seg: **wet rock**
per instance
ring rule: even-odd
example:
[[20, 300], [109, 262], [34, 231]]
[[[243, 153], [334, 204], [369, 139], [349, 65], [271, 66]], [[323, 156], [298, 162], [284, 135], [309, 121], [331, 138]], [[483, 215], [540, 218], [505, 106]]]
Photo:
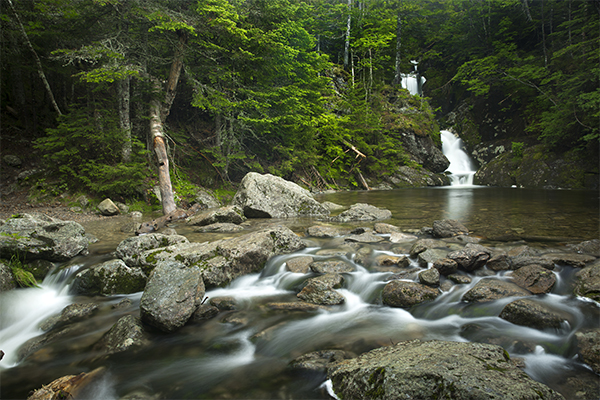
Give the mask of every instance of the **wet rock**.
[[22, 214], [9, 218], [0, 228], [0, 256], [9, 259], [15, 254], [28, 260], [43, 259], [54, 261], [66, 261], [78, 255], [87, 253], [89, 242], [85, 235], [85, 229], [79, 224], [72, 221], [64, 221], [41, 214], [34, 213], [30, 214]]
[[251, 171], [243, 178], [237, 193], [232, 200], [232, 204], [241, 207], [245, 216], [249, 218], [285, 218], [314, 215], [321, 216], [328, 216], [331, 211], [314, 199], [311, 193], [307, 190], [294, 183], [269, 174], [262, 175]]
[[128, 267], [122, 260], [116, 259], [100, 264], [77, 273], [73, 282], [71, 291], [76, 294], [91, 296], [96, 295], [103, 295], [128, 294], [143, 291], [148, 278], [144, 272], [138, 267]]
[[101, 202], [97, 207], [101, 214], [105, 216], [111, 216], [119, 214], [120, 212], [119, 208], [115, 204], [111, 199], [107, 198]]
[[194, 228], [194, 232], [199, 232], [203, 233], [214, 232], [227, 233], [236, 232], [244, 230], [242, 226], [231, 223], [216, 223], [207, 225]]
[[77, 375], [68, 375], [57, 379], [30, 394], [27, 400], [44, 400], [67, 399], [80, 399], [91, 398], [97, 391], [97, 384], [100, 384], [106, 373], [104, 366], [87, 373], [81, 373]]
[[432, 249], [437, 247], [441, 247], [441, 243], [439, 241], [432, 239], [418, 239], [412, 246], [409, 252], [410, 258], [415, 258], [419, 254], [427, 250], [428, 249]]
[[408, 308], [421, 303], [434, 300], [442, 293], [439, 290], [419, 283], [397, 280], [393, 280], [386, 284], [382, 292], [382, 297], [383, 303], [389, 306], [396, 307]]
[[39, 281], [43, 281], [46, 276], [54, 267], [54, 263], [47, 260], [38, 259], [27, 263], [23, 267], [24, 270], [31, 273], [35, 279]]
[[59, 315], [56, 315], [49, 318], [40, 325], [40, 329], [47, 331], [59, 328], [69, 324], [81, 321], [90, 317], [99, 311], [99, 305], [92, 303], [73, 303], [63, 309]]
[[238, 225], [245, 221], [246, 219], [242, 210], [241, 207], [232, 205], [230, 206], [223, 207], [216, 209], [211, 209], [197, 213], [189, 218], [188, 217], [187, 223], [188, 225], [197, 226], [205, 226], [220, 223], [225, 223]]
[[531, 293], [536, 294], [549, 293], [556, 283], [556, 277], [554, 273], [538, 265], [527, 265], [529, 266], [522, 267], [514, 271], [510, 276], [511, 280], [518, 285], [530, 291]]
[[566, 320], [565, 315], [531, 299], [518, 299], [506, 305], [502, 310], [499, 317], [514, 324], [533, 328], [541, 330], [546, 329], [560, 329]]
[[310, 264], [314, 261], [313, 257], [309, 256], [302, 256], [298, 257], [292, 258], [286, 261], [286, 266], [289, 271], [295, 273], [300, 273], [305, 274], [310, 271]]
[[511, 270], [511, 264], [508, 255], [504, 253], [500, 253], [492, 256], [487, 262], [487, 266], [490, 270], [495, 271], [502, 271]]
[[342, 223], [357, 221], [374, 221], [387, 219], [391, 218], [392, 214], [389, 210], [380, 208], [364, 203], [356, 203], [347, 210], [337, 216], [329, 218], [332, 221]]
[[373, 228], [375, 232], [379, 233], [380, 234], [385, 234], [400, 233], [400, 229], [396, 226], [389, 224], [380, 222], [376, 222], [378, 223], [375, 223]]
[[450, 281], [456, 284], [469, 284], [472, 282], [472, 278], [466, 275], [458, 274], [451, 274], [446, 277], [450, 280]]
[[433, 266], [441, 275], [447, 276], [456, 273], [458, 269], [458, 263], [454, 260], [447, 258], [442, 258], [434, 261]]
[[307, 236], [311, 237], [322, 238], [333, 238], [341, 235], [339, 228], [331, 226], [316, 225], [311, 227], [307, 228], [306, 232]]
[[174, 261], [159, 262], [148, 281], [140, 302], [140, 313], [142, 321], [159, 329], [166, 332], [172, 332], [180, 328], [187, 322], [202, 300], [205, 292], [199, 268], [195, 266], [190, 267], [180, 262]]
[[555, 264], [563, 265], [567, 265], [578, 268], [583, 268], [589, 263], [593, 262], [597, 258], [590, 255], [581, 254], [565, 253], [549, 253], [542, 256], [543, 259], [547, 259], [551, 261]]
[[508, 256], [512, 271], [529, 265], [537, 265], [549, 270], [553, 270], [555, 267], [554, 262], [550, 259], [540, 257], [536, 256], [522, 256], [512, 257]]
[[208, 243], [181, 243], [157, 249], [144, 251], [140, 255], [139, 259], [144, 270], [152, 270], [159, 261], [174, 260], [179, 261], [188, 266], [197, 266], [201, 269], [202, 278], [207, 287], [213, 287], [225, 284], [240, 276], [259, 271], [263, 268], [268, 259], [276, 255], [291, 253], [302, 249], [306, 246], [298, 236], [287, 227], [273, 226], [273, 227], [253, 232], [229, 239], [220, 240]]
[[418, 277], [420, 283], [432, 287], [440, 287], [440, 275], [439, 271], [435, 268], [431, 268], [426, 270], [419, 273]]
[[182, 243], [189, 243], [188, 239], [184, 236], [172, 235], [167, 235], [160, 233], [151, 233], [146, 235], [130, 237], [120, 242], [116, 249], [115, 256], [123, 260], [130, 267], [140, 266], [141, 264], [140, 254], [148, 250], [160, 248]]
[[584, 241], [580, 243], [573, 245], [566, 246], [571, 250], [578, 253], [583, 254], [587, 254], [592, 255], [596, 257], [600, 257], [600, 239], [594, 239], [592, 240]]
[[417, 238], [416, 236], [400, 232], [393, 232], [390, 234], [389, 241], [392, 243], [397, 243], [408, 242], [414, 240], [418, 239]]
[[463, 224], [456, 220], [446, 219], [448, 220], [438, 220], [434, 221], [433, 226], [433, 231], [432, 233], [434, 237], [443, 238], [447, 238], [455, 236], [464, 234], [468, 234], [468, 230]]
[[192, 315], [191, 320], [196, 321], [200, 321], [214, 318], [220, 312], [219, 308], [211, 304], [201, 304], [194, 312]]
[[375, 258], [376, 264], [380, 266], [392, 266], [402, 268], [407, 268], [410, 264], [410, 260], [405, 256], [397, 256], [387, 255], [380, 255]]
[[576, 273], [576, 277], [574, 291], [574, 295], [587, 297], [600, 303], [600, 260], [597, 260], [596, 262], [582, 269]]
[[446, 250], [438, 249], [432, 249], [431, 248], [419, 253], [417, 256], [417, 260], [419, 264], [422, 268], [427, 268], [430, 264], [434, 264], [437, 261], [445, 258], [448, 256], [448, 252]]
[[216, 208], [221, 206], [220, 202], [214, 194], [213, 192], [203, 188], [198, 188], [195, 195], [194, 200], [197, 205], [198, 203], [199, 209], [205, 209]]
[[507, 400], [540, 399], [565, 400], [562, 396], [544, 385], [533, 380], [510, 360], [508, 354], [502, 347], [488, 344], [457, 342], [431, 341], [423, 342], [415, 340], [376, 349], [361, 355], [357, 358], [340, 362], [329, 368], [328, 376], [338, 397], [346, 399], [440, 399], [444, 398], [469, 400], [500, 399]]
[[343, 261], [337, 260], [328, 260], [326, 261], [316, 261], [310, 264], [310, 268], [313, 272], [325, 274], [330, 273], [342, 273], [353, 272], [355, 269], [355, 267]]
[[483, 267], [490, 258], [491, 252], [481, 245], [469, 243], [465, 246], [463, 250], [455, 251], [448, 254], [447, 258], [455, 260], [460, 268], [464, 269], [465, 271], [470, 272]]
[[376, 243], [381, 242], [385, 240], [383, 237], [370, 233], [361, 233], [363, 234], [355, 235], [351, 235], [345, 238], [346, 243], [347, 242], [368, 243]]
[[157, 218], [147, 222], [141, 223], [134, 233], [137, 235], [143, 235], [162, 230], [170, 224], [184, 219], [188, 217], [187, 211], [182, 209], [175, 209], [169, 213]]
[[4, 262], [0, 261], [0, 293], [2, 292], [11, 290], [17, 288], [17, 284], [11, 269], [9, 265]]
[[320, 350], [305, 354], [292, 360], [289, 364], [289, 368], [296, 370], [300, 370], [314, 372], [326, 372], [330, 366], [341, 361], [355, 357], [355, 355], [342, 350]]
[[336, 287], [340, 287], [343, 281], [343, 277], [339, 274], [329, 273], [327, 274], [308, 279], [306, 286], [297, 295], [298, 298], [304, 301], [311, 303], [323, 305], [337, 305], [345, 302], [345, 298], [340, 293], [335, 290]]
[[304, 312], [310, 312], [322, 310], [327, 310], [327, 307], [317, 304], [299, 301], [295, 302], [274, 302], [268, 303], [264, 306], [268, 309], [276, 311], [287, 311], [291, 312], [295, 311]]
[[131, 315], [127, 315], [120, 318], [93, 346], [93, 350], [102, 354], [107, 355], [137, 349], [149, 345], [150, 341], [144, 330], [141, 320]]
[[577, 341], [578, 353], [580, 358], [593, 369], [596, 374], [600, 374], [600, 329], [596, 328], [597, 329], [592, 329], [578, 332], [575, 334]]
[[220, 296], [218, 297], [214, 297], [209, 300], [210, 305], [217, 307], [218, 310], [223, 311], [229, 311], [237, 309], [237, 302], [235, 298], [231, 296]]
[[21, 159], [17, 156], [8, 154], [8, 155], [3, 156], [3, 161], [8, 165], [15, 168], [20, 168], [22, 164], [22, 163]]
[[508, 297], [522, 297], [531, 295], [531, 292], [513, 283], [494, 279], [481, 279], [476, 285], [464, 294], [461, 300], [468, 302], [486, 302]]
[[332, 212], [342, 210], [346, 208], [346, 207], [343, 206], [329, 201], [326, 201], [321, 204]]

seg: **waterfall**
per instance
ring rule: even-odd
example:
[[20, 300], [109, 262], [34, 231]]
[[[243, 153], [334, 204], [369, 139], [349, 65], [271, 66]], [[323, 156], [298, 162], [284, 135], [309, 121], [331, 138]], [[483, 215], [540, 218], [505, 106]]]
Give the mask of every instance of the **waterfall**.
[[451, 132], [446, 130], [441, 130], [442, 148], [443, 154], [447, 157], [450, 162], [450, 164], [447, 170], [450, 174], [451, 182], [452, 186], [473, 186], [473, 177], [476, 171], [470, 158], [466, 152], [462, 149], [462, 140]]
[[415, 73], [409, 74], [401, 74], [402, 79], [401, 83], [402, 87], [408, 90], [413, 95], [422, 95], [422, 86], [426, 80], [425, 78]]

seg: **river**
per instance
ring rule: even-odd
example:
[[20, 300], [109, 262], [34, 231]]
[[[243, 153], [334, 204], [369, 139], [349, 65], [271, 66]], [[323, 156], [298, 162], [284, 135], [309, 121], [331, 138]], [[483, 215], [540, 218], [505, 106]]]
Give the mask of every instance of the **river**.
[[[58, 272], [46, 278], [41, 289], [24, 289], [0, 294], [0, 346], [8, 354], [0, 363], [0, 394], [3, 399], [25, 399], [29, 392], [61, 376], [89, 371], [99, 366], [106, 366], [109, 372], [94, 389], [91, 398], [101, 400], [118, 399], [134, 391], [156, 394], [162, 399], [328, 399], [325, 374], [292, 372], [286, 365], [293, 359], [309, 351], [335, 348], [358, 354], [376, 347], [414, 338], [485, 342], [502, 345], [512, 356], [523, 359], [528, 374], [562, 393], [567, 398], [573, 398], [582, 383], [598, 382], [598, 376], [575, 358], [574, 333], [579, 329], [598, 326], [600, 311], [599, 303], [572, 296], [569, 285], [574, 273], [573, 267], [557, 266], [558, 283], [550, 294], [539, 296], [539, 300], [569, 315], [569, 323], [559, 330], [543, 331], [517, 326], [497, 317], [510, 298], [478, 305], [461, 303], [460, 296], [485, 275], [472, 275], [472, 284], [457, 286], [431, 303], [419, 305], [407, 310], [382, 306], [380, 291], [391, 273], [375, 271], [357, 260], [358, 247], [349, 247], [340, 239], [307, 239], [308, 248], [298, 253], [276, 257], [269, 261], [261, 273], [238, 278], [227, 287], [208, 290], [207, 297], [232, 296], [237, 299], [237, 310], [220, 313], [216, 318], [200, 323], [190, 323], [174, 334], [151, 333], [152, 345], [133, 356], [125, 353], [105, 361], [98, 361], [89, 348], [121, 317], [128, 314], [138, 316], [141, 293], [124, 296], [88, 298], [69, 294], [69, 280], [77, 270], [107, 260], [120, 241], [129, 235], [119, 232], [128, 217], [86, 224], [86, 230], [100, 238], [99, 242], [91, 246], [89, 256], [76, 258], [56, 268]], [[486, 246], [494, 248], [525, 244], [542, 251], [564, 249], [565, 245], [599, 237], [599, 192], [555, 190], [500, 189], [468, 186], [380, 191], [359, 191], [320, 195], [317, 199], [347, 206], [360, 202], [390, 209], [394, 216], [387, 222], [414, 233], [440, 219], [458, 219]], [[344, 287], [339, 291], [346, 298], [345, 304], [316, 312], [276, 312], [264, 306], [271, 301], [293, 301], [306, 276], [286, 271], [286, 260], [310, 253], [315, 259], [342, 258], [355, 265], [356, 271], [345, 275]], [[98, 303], [101, 311], [85, 322], [75, 324], [68, 333], [48, 342], [21, 363], [14, 355], [23, 343], [42, 334], [38, 327], [41, 321], [74, 302]], [[395, 245], [384, 242], [370, 246], [376, 254], [400, 255], [409, 253], [410, 243]], [[195, 233], [183, 224], [175, 229], [192, 241], [216, 240], [227, 235]], [[318, 221], [307, 218], [276, 221], [287, 225], [299, 234]], [[249, 230], [274, 221], [257, 220], [249, 222]], [[506, 271], [495, 275], [504, 280]], [[371, 222], [353, 226], [372, 226]]]

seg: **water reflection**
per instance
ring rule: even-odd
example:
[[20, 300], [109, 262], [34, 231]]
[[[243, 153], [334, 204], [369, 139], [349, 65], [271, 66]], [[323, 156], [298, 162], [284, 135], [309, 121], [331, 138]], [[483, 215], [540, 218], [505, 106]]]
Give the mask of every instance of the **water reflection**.
[[446, 206], [446, 210], [447, 218], [459, 220], [464, 220], [468, 218], [472, 210], [473, 196], [473, 188], [463, 188], [451, 190], [446, 190], [447, 195]]

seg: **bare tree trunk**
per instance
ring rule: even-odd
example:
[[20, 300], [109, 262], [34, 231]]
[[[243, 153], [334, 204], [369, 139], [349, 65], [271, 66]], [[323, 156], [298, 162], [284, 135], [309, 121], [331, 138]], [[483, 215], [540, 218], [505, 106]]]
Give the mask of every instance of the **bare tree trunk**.
[[23, 26], [11, 0], [7, 0], [9, 6], [15, 17], [15, 19], [18, 24], [20, 31], [23, 36], [25, 43], [30, 51], [33, 55], [36, 62], [37, 70], [39, 76], [43, 82], [48, 95], [50, 99], [52, 106], [59, 115], [63, 115], [58, 105], [55, 100], [53, 93], [44, 73], [43, 68], [41, 62], [37, 53], [33, 47]]
[[522, 0], [523, 9], [524, 9], [526, 16], [528, 22], [532, 22], [532, 18], [529, 7], [528, 2], [528, 0]]
[[[150, 104], [150, 132], [153, 142], [153, 147], [157, 157], [159, 173], [159, 189], [160, 189], [163, 214], [167, 215], [176, 209], [170, 177], [168, 157], [166, 147], [165, 138], [163, 130], [163, 124], [161, 120], [161, 102], [157, 99], [153, 99]], [[160, 83], [154, 82], [158, 89], [160, 89]]]
[[166, 91], [165, 100], [161, 112], [161, 119], [163, 123], [165, 122], [170, 110], [176, 95], [176, 88], [181, 74], [181, 70], [183, 65], [184, 53], [188, 37], [187, 33], [183, 31], [178, 31], [179, 41], [175, 51], [175, 53], [166, 85]]
[[348, 0], [348, 16], [347, 21], [346, 36], [345, 40], [344, 59], [344, 68], [347, 70], [349, 63], [350, 44], [351, 24], [351, 23], [352, 0]]
[[124, 79], [117, 82], [119, 102], [119, 113], [120, 127], [124, 135], [124, 143], [122, 149], [122, 162], [129, 162], [131, 158], [132, 147], [131, 138], [132, 128], [131, 130], [130, 109], [130, 82], [131, 78], [129, 76]]
[[546, 38], [545, 27], [544, 6], [544, 0], [541, 0], [541, 9], [542, 23], [541, 27], [542, 33], [542, 43], [544, 58], [544, 65], [546, 69], [548, 66], [548, 58], [546, 46]]
[[400, 11], [398, 11], [397, 18], [396, 36], [395, 67], [395, 73], [393, 83], [394, 86], [398, 86], [401, 82], [401, 32], [402, 24]]

